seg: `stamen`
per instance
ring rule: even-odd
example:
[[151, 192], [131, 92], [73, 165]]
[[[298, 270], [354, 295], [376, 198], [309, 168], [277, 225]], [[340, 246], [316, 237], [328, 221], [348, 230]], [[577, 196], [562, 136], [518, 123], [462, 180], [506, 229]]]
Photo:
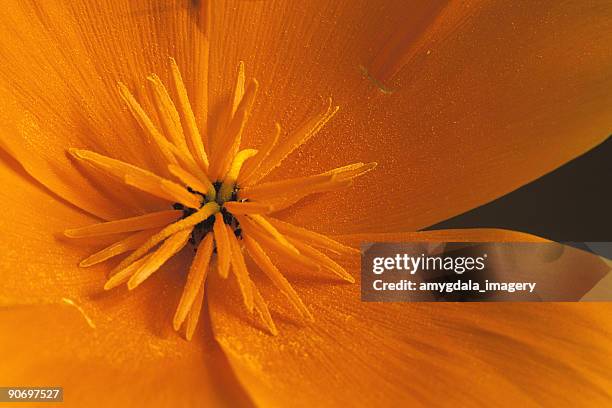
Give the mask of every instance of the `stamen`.
[[250, 214], [247, 218], [251, 220], [274, 238], [280, 243], [288, 249], [298, 254], [300, 253], [276, 228], [268, 222], [266, 218], [260, 215], [256, 214]]
[[253, 291], [255, 309], [256, 309], [260, 317], [272, 335], [276, 336], [279, 333], [272, 318], [270, 314], [269, 310], [265, 301], [256, 287], [251, 280], [252, 293]]
[[191, 341], [200, 316], [204, 297], [205, 286], [203, 282], [199, 289], [191, 309], [188, 314], [187, 319], [185, 331], [186, 339]]
[[[178, 197], [172, 195], [162, 189], [160, 180], [165, 180], [155, 174], [136, 166], [89, 151], [80, 149], [71, 148], [69, 151], [75, 158], [85, 161], [97, 168], [119, 178], [127, 184], [160, 198], [173, 202], [179, 201]], [[182, 194], [180, 200], [185, 200], [184, 204], [189, 205], [195, 204], [192, 198]]]
[[190, 173], [186, 171], [180, 167], [175, 165], [169, 165], [168, 169], [171, 174], [184, 183], [185, 187], [190, 187], [206, 195], [209, 200], [214, 200], [216, 195], [216, 191], [213, 185], [207, 177], [201, 178], [196, 177]]
[[253, 312], [254, 303], [252, 286], [239, 243], [234, 234], [228, 234], [231, 250], [231, 262], [232, 270], [236, 277], [243, 299], [244, 304], [249, 312]]
[[[185, 205], [190, 208], [198, 208], [202, 205], [202, 201], [194, 194], [183, 188], [177, 184], [173, 182], [166, 180], [162, 180], [161, 183], [162, 190], [180, 199], [176, 201]], [[189, 201], [186, 199], [189, 198]]]
[[113, 274], [125, 268], [137, 260], [144, 255], [157, 244], [179, 231], [189, 228], [205, 220], [212, 215], [219, 211], [219, 206], [214, 202], [209, 202], [201, 208], [191, 215], [166, 227], [158, 233], [154, 235], [141, 246], [127, 257], [114, 269]]
[[117, 220], [100, 223], [78, 228], [65, 230], [64, 235], [71, 238], [81, 238], [137, 231], [159, 227], [166, 225], [175, 221], [180, 217], [182, 211], [172, 210], [164, 210], [143, 215]]
[[199, 177], [203, 178], [207, 178], [206, 174], [203, 171], [195, 162], [191, 154], [187, 148], [183, 149], [180, 149], [172, 144], [167, 144], [171, 151], [177, 159], [180, 165], [184, 167], [193, 174]]
[[269, 204], [254, 202], [245, 202], [229, 201], [224, 203], [224, 207], [231, 213], [235, 215], [256, 214], [265, 214], [271, 212], [272, 208]]
[[328, 101], [327, 109], [323, 112], [304, 123], [298, 130], [291, 134], [287, 140], [275, 148], [264, 161], [251, 179], [251, 183], [256, 183], [268, 174], [274, 169], [279, 166], [282, 161], [298, 147], [305, 143], [321, 129], [335, 114], [339, 109], [338, 105], [332, 108], [332, 101], [330, 97]]
[[232, 98], [223, 109], [218, 120], [215, 132], [215, 136], [211, 143], [211, 156], [215, 156], [217, 153], [220, 145], [219, 143], [223, 138], [231, 120], [234, 116], [238, 106], [244, 95], [245, 87], [245, 70], [243, 61], [240, 61], [238, 67], [237, 75]]
[[156, 229], [144, 230], [133, 234], [128, 237], [117, 242], [91, 255], [79, 263], [79, 267], [89, 267], [102, 262], [131, 250], [135, 249], [142, 244], [156, 232], [158, 232], [157, 228]]
[[298, 240], [294, 239], [290, 239], [293, 244], [306, 256], [312, 259], [321, 265], [326, 269], [332, 272], [341, 278], [351, 283], [355, 283], [355, 279], [343, 268], [333, 260], [322, 253]]
[[360, 251], [351, 247], [342, 244], [326, 236], [301, 227], [272, 218], [268, 218], [268, 221], [282, 233], [290, 238], [294, 238], [307, 244], [328, 250], [337, 254], [359, 255]]
[[335, 181], [334, 176], [326, 174], [320, 174], [311, 176], [303, 177], [265, 183], [250, 187], [241, 188], [238, 193], [238, 199], [246, 198], [256, 200], [265, 200], [269, 198], [277, 198], [283, 195], [300, 195], [309, 194], [316, 191], [321, 188], [329, 188], [331, 182]]
[[220, 203], [227, 201], [231, 198], [234, 188], [237, 179], [243, 164], [247, 160], [252, 157], [256, 155], [258, 151], [254, 149], [246, 149], [237, 153], [233, 160], [229, 170], [226, 175], [223, 182], [219, 192], [219, 197]]
[[222, 179], [228, 170], [232, 160], [236, 154], [240, 145], [242, 133], [247, 121], [253, 105], [258, 86], [258, 82], [253, 78], [249, 84], [243, 97], [237, 109], [235, 114], [229, 124], [228, 129], [215, 152], [210, 171], [212, 179]]
[[314, 318], [301, 299], [287, 280], [271, 261], [259, 244], [250, 237], [245, 235], [244, 242], [250, 256], [257, 265], [268, 277], [273, 283], [288, 299], [301, 316], [313, 322]]
[[207, 171], [209, 166], [208, 158], [204, 149], [200, 133], [198, 129], [194, 114], [192, 110], [184, 83], [180, 72], [176, 62], [173, 58], [170, 58], [170, 63], [172, 74], [174, 89], [178, 98], [177, 100], [179, 113], [185, 134], [188, 147], [197, 163], [201, 166], [202, 170]]
[[234, 116], [240, 103], [242, 100], [245, 93], [245, 69], [244, 62], [240, 60], [238, 68], [238, 74], [233, 96], [232, 108], [230, 117]]
[[159, 150], [167, 162], [172, 163], [176, 163], [176, 160], [168, 147], [168, 142], [159, 132], [155, 127], [151, 120], [141, 106], [136, 100], [125, 84], [119, 82], [118, 85], [121, 97], [127, 105], [130, 111], [142, 129], [148, 134]]
[[204, 284], [213, 250], [213, 234], [209, 233], [200, 243], [194, 259], [191, 265], [183, 291], [173, 321], [174, 330], [178, 330], [187, 316], [195, 300], [200, 288]]
[[179, 185], [173, 182], [154, 175], [135, 175], [127, 174], [124, 179], [125, 183], [157, 197], [173, 202], [178, 202], [189, 208], [198, 208], [202, 205], [200, 199], [196, 196], [190, 193]]
[[153, 254], [149, 254], [133, 263], [127, 267], [122, 269], [115, 273], [111, 273], [110, 277], [107, 281], [104, 286], [104, 290], [109, 290], [119, 286], [128, 280], [134, 273], [136, 271], [150, 259]]
[[157, 176], [148, 171], [122, 161], [110, 158], [106, 156], [90, 151], [82, 149], [70, 148], [69, 151], [76, 159], [85, 161], [97, 168], [106, 172], [122, 180], [128, 174], [140, 174], [145, 173]]
[[182, 249], [187, 242], [191, 233], [191, 229], [186, 229], [176, 233], [167, 239], [151, 256], [144, 264], [140, 266], [128, 281], [127, 285], [129, 290], [132, 290], [138, 286], [155, 272], [169, 259]]
[[338, 181], [344, 180], [348, 180], [356, 178], [361, 176], [367, 173], [376, 168], [377, 164], [376, 162], [371, 162], [366, 164], [360, 163], [345, 166], [335, 169], [329, 171], [325, 174], [335, 175]]
[[[208, 125], [208, 76], [210, 5], [210, 0], [205, 14], [206, 25], [200, 59], [204, 78], [195, 81], [197, 121], [176, 61], [170, 58], [173, 91], [169, 92], [158, 76], [152, 74], [147, 77], [149, 90], [160, 122], [161, 133], [125, 85], [119, 84], [120, 94], [137, 122], [162, 155], [168, 171], [178, 182], [167, 179], [128, 163], [83, 149], [70, 149], [70, 153], [77, 159], [105, 172], [126, 184], [173, 203], [174, 209], [67, 230], [64, 235], [75, 238], [125, 233], [133, 233], [91, 255], [78, 265], [85, 267], [94, 265], [125, 253], [129, 253], [111, 272], [103, 288], [107, 290], [125, 283], [130, 291], [140, 285], [190, 241], [196, 251], [172, 323], [175, 330], [184, 327], [187, 340], [192, 338], [201, 313], [209, 270], [216, 269], [221, 278], [227, 278], [230, 271], [235, 275], [245, 308], [251, 313], [255, 310], [271, 334], [276, 335], [278, 331], [267, 304], [247, 270], [244, 251], [289, 301], [302, 318], [311, 322], [314, 318], [296, 291], [276, 266], [275, 262], [304, 267], [311, 271], [327, 270], [352, 283], [354, 279], [346, 270], [319, 249], [339, 255], [357, 255], [359, 251], [320, 234], [264, 215], [292, 205], [308, 195], [351, 185], [354, 179], [372, 170], [377, 163], [355, 163], [315, 175], [254, 185], [275, 168], [290, 154], [316, 134], [337, 112], [330, 98], [325, 110], [311, 118], [279, 144], [281, 126], [275, 122], [275, 133], [263, 142], [260, 149], [241, 149], [242, 133], [254, 105], [259, 82], [253, 79], [245, 86], [244, 63], [239, 64], [235, 87], [225, 109], [214, 125]], [[208, 141], [198, 128], [198, 122], [208, 131], [214, 128], [214, 138]], [[210, 148], [210, 164], [205, 147]]]
[[213, 229], [216, 246], [218, 261], [218, 273], [223, 278], [228, 278], [229, 270], [231, 259], [231, 248], [228, 234], [233, 234], [229, 226], [226, 226], [223, 219], [223, 216], [220, 212], [215, 214], [215, 221], [213, 227]]
[[264, 247], [277, 253], [280, 258], [290, 263], [295, 263], [314, 270], [317, 271], [321, 268], [317, 263], [301, 254], [297, 253], [281, 243], [259, 228], [247, 218], [241, 219], [241, 226], [246, 232], [245, 236], [249, 236], [252, 238]]
[[308, 196], [310, 194], [302, 194], [300, 195], [293, 195], [281, 196], [265, 200], [265, 204], [267, 204], [271, 207], [270, 213], [277, 212], [290, 207], [302, 199]]
[[244, 167], [239, 175], [238, 180], [241, 184], [246, 185], [250, 184], [250, 179], [253, 174], [257, 171], [262, 163], [269, 155], [272, 150], [276, 145], [278, 141], [281, 131], [281, 127], [279, 123], [275, 123], [275, 131], [272, 137], [269, 138], [264, 141], [264, 144], [259, 151]]
[[158, 76], [153, 73], [147, 77], [149, 88], [154, 99], [154, 104], [160, 119], [161, 125], [165, 135], [169, 136], [172, 143], [180, 149], [187, 149], [186, 142], [181, 124], [179, 114], [167, 90]]
[[[310, 194], [332, 190], [347, 187], [352, 184], [352, 179], [367, 173], [377, 166], [376, 162], [365, 164], [359, 163], [341, 167], [321, 174], [273, 182], [264, 183], [259, 185], [243, 187], [239, 190], [238, 197], [240, 199], [246, 198], [250, 199], [268, 201], [276, 201], [283, 197], [295, 197], [291, 204], [303, 197]], [[277, 206], [269, 202], [274, 211], [278, 210]]]

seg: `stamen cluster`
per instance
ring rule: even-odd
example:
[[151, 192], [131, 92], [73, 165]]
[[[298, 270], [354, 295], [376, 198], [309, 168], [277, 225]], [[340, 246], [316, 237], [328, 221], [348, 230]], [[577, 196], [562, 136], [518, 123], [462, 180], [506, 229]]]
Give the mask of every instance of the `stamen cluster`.
[[153, 147], [167, 161], [167, 173], [159, 175], [125, 162], [84, 149], [69, 149], [74, 158], [105, 172], [118, 181], [168, 202], [172, 209], [66, 230], [65, 235], [72, 238], [92, 237], [124, 233], [124, 238], [83, 260], [79, 266], [86, 267], [127, 254], [112, 270], [104, 288], [109, 290], [125, 283], [130, 290], [139, 286], [190, 242], [196, 250], [173, 321], [175, 331], [185, 326], [186, 338], [191, 339], [197, 324], [205, 293], [205, 283], [209, 274], [213, 272], [226, 279], [231, 272], [237, 281], [246, 310], [250, 313], [256, 310], [271, 334], [277, 334], [277, 329], [266, 303], [246, 267], [245, 257], [249, 258], [287, 298], [303, 319], [312, 320], [311, 313], [276, 265], [281, 261], [315, 272], [330, 272], [349, 282], [354, 282], [353, 276], [329, 256], [354, 255], [360, 252], [325, 236], [284, 222], [270, 215], [310, 195], [350, 186], [355, 178], [373, 169], [376, 163], [355, 163], [315, 175], [270, 182], [260, 182], [299, 146], [305, 143], [333, 117], [337, 110], [329, 101], [325, 109], [282, 138], [280, 125], [276, 124], [274, 133], [260, 147], [241, 149], [242, 134], [253, 107], [258, 87], [256, 79], [246, 82], [243, 63], [239, 65], [235, 86], [230, 101], [216, 121], [216, 127], [203, 133], [200, 128], [207, 129], [207, 123], [197, 123], [177, 63], [170, 58], [171, 88], [167, 88], [155, 74], [147, 78], [159, 122], [155, 123], [124, 84], [119, 84], [119, 92], [132, 115]]

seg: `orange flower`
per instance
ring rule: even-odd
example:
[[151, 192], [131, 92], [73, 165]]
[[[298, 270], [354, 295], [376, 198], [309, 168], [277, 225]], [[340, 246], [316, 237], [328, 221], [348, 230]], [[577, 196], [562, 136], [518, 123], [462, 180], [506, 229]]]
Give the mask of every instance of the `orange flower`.
[[[42, 2], [8, 1], [1, 16], [0, 142], [2, 146], [2, 232], [0, 348], [3, 352], [0, 385], [62, 385], [69, 406], [354, 405], [532, 404], [603, 405], [611, 399], [610, 308], [605, 304], [372, 304], [359, 301], [359, 285], [329, 280], [311, 269], [334, 272], [346, 279], [358, 278], [358, 259], [348, 247], [361, 241], [412, 240], [508, 241], [538, 239], [522, 233], [498, 230], [413, 232], [488, 201], [542, 175], [601, 142], [609, 132], [609, 41], [610, 7], [570, 2], [521, 6], [491, 2], [432, 2], [338, 3], [230, 2], [154, 1]], [[584, 267], [601, 268], [601, 261], [584, 254]], [[183, 325], [191, 342], [174, 333]], [[102, 290], [126, 283], [131, 290]], [[336, 115], [328, 96], [342, 109]], [[344, 189], [299, 198], [336, 187]]]

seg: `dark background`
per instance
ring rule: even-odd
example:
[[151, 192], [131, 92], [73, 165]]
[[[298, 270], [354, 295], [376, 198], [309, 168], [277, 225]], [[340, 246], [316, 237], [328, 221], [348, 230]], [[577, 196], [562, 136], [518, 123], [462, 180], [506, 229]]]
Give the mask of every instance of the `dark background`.
[[471, 228], [482, 227], [511, 229], [526, 232], [557, 241], [612, 241], [612, 138], [608, 137], [606, 141], [592, 150], [539, 179], [487, 204], [435, 225], [427, 229]]

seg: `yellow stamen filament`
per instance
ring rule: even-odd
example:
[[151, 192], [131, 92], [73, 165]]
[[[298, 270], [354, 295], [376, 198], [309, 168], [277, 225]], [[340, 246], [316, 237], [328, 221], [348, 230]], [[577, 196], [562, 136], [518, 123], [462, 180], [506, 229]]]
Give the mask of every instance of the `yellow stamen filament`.
[[111, 258], [137, 248], [142, 244], [156, 232], [159, 231], [156, 229], [151, 229], [145, 230], [133, 234], [128, 237], [113, 244], [91, 255], [79, 263], [79, 267], [89, 267], [107, 260]]
[[203, 179], [207, 179], [208, 178], [206, 174], [195, 162], [189, 151], [184, 151], [181, 149], [179, 149], [172, 145], [170, 145], [173, 153], [178, 160], [180, 165], [196, 176]]
[[100, 223], [78, 228], [65, 230], [64, 235], [71, 238], [81, 238], [121, 233], [137, 231], [159, 227], [166, 225], [175, 221], [181, 216], [182, 212], [177, 210], [166, 210], [155, 212], [144, 215], [117, 220]]
[[208, 271], [213, 249], [213, 234], [208, 233], [199, 245], [195, 257], [191, 265], [183, 291], [173, 321], [174, 330], [178, 330], [187, 316], [195, 300], [200, 288], [204, 283]]
[[277, 253], [278, 257], [289, 263], [295, 263], [318, 271], [321, 267], [317, 263], [301, 254], [296, 252], [280, 242], [268, 234], [246, 218], [242, 218], [240, 221], [241, 226], [244, 230], [246, 235], [250, 236], [264, 247]]
[[253, 312], [254, 303], [252, 286], [239, 242], [233, 233], [228, 234], [231, 250], [231, 264], [232, 270], [236, 277], [243, 299], [244, 304], [249, 312]]
[[273, 182], [264, 183], [256, 186], [249, 186], [241, 188], [238, 193], [238, 198], [242, 199], [246, 198], [265, 201], [269, 203], [275, 212], [282, 208], [277, 204], [280, 200], [281, 206], [287, 197], [290, 205], [302, 198], [313, 193], [322, 192], [347, 187], [351, 185], [353, 179], [366, 173], [376, 167], [377, 163], [358, 163], [331, 170], [321, 174]]
[[154, 104], [159, 117], [162, 128], [164, 132], [175, 146], [180, 149], [187, 149], [186, 143], [178, 112], [167, 90], [158, 76], [154, 74], [150, 74], [147, 78], [150, 90], [154, 100]]
[[[256, 214], [251, 214], [247, 217], [269, 234], [276, 240], [281, 244], [297, 254], [300, 252], [264, 217], [260, 215]], [[244, 217], [240, 219], [244, 221]]]
[[157, 197], [164, 199], [171, 202], [178, 202], [190, 208], [199, 208], [201, 203], [199, 198], [193, 194], [190, 193], [179, 185], [170, 181], [154, 175], [140, 174], [129, 174], [125, 176], [124, 181], [127, 184]]
[[209, 164], [207, 155], [204, 149], [201, 136], [197, 126], [196, 120], [188, 98], [187, 91], [180, 72], [176, 62], [173, 58], [170, 58], [170, 65], [172, 74], [174, 89], [177, 96], [178, 109], [186, 139], [188, 147], [196, 161], [200, 165], [204, 171], [207, 171]]
[[156, 251], [152, 253], [151, 257], [139, 267], [128, 281], [128, 289], [132, 290], [142, 283], [155, 272], [169, 259], [182, 249], [185, 245], [190, 236], [192, 229], [186, 229], [176, 233], [167, 239]]
[[245, 69], [244, 62], [240, 60], [238, 68], [238, 74], [233, 96], [232, 108], [230, 117], [234, 116], [237, 110], [239, 105], [242, 100], [245, 93]]
[[128, 267], [121, 270], [116, 273], [112, 274], [105, 284], [104, 287], [105, 290], [109, 290], [119, 286], [128, 280], [134, 273], [137, 270], [144, 264], [148, 261], [153, 254], [148, 254], [142, 258], [128, 266]]
[[175, 183], [168, 180], [161, 180], [161, 189], [174, 197], [176, 197], [176, 201], [190, 208], [199, 208], [202, 203], [202, 198], [194, 194], [190, 193], [183, 187]]
[[199, 289], [191, 309], [188, 314], [187, 319], [185, 331], [186, 339], [191, 340], [198, 322], [202, 307], [204, 296], [204, 290], [205, 286], [203, 282]]
[[314, 320], [313, 316], [304, 304], [299, 296], [287, 280], [273, 263], [259, 244], [250, 237], [245, 235], [244, 240], [245, 245], [250, 256], [257, 265], [268, 277], [273, 283], [288, 299], [297, 311], [305, 318], [311, 321]]
[[[351, 186], [354, 182], [351, 180], [338, 180], [334, 179], [330, 181], [306, 188], [302, 189], [298, 192], [288, 193], [265, 199], [265, 203], [270, 205], [271, 213], [280, 211], [293, 205], [305, 197], [315, 193], [322, 193], [328, 191], [332, 191]], [[238, 198], [241, 199], [240, 194], [238, 194]]]
[[196, 212], [193, 214], [181, 220], [169, 225], [153, 236], [121, 262], [114, 270], [115, 273], [125, 268], [144, 255], [151, 249], [165, 239], [179, 231], [189, 228], [205, 220], [212, 215], [219, 211], [219, 205], [213, 202], [209, 202]]
[[118, 85], [121, 97], [127, 105], [130, 111], [140, 126], [147, 134], [155, 144], [167, 162], [172, 163], [176, 163], [176, 159], [168, 147], [168, 142], [156, 128], [141, 106], [136, 100], [125, 84], [120, 82]]
[[[77, 159], [85, 161], [95, 167], [119, 178], [127, 184], [140, 189], [148, 193], [172, 202], [179, 201], [176, 197], [168, 193], [161, 188], [160, 181], [164, 179], [155, 174], [124, 162], [101, 155], [90, 151], [79, 149], [70, 149], [70, 153]], [[190, 198], [186, 198], [187, 202], [194, 204], [196, 203]], [[189, 197], [182, 194], [182, 198]]]
[[231, 213], [235, 215], [256, 214], [264, 214], [270, 212], [272, 208], [269, 204], [254, 202], [242, 202], [231, 201], [224, 203], [224, 207]]
[[276, 145], [278, 141], [281, 131], [281, 126], [279, 123], [275, 123], [275, 131], [272, 137], [269, 138], [264, 141], [264, 144], [259, 151], [243, 168], [238, 177], [238, 181], [242, 184], [249, 185], [251, 176], [257, 171], [262, 163], [269, 155], [271, 151]]
[[308, 245], [303, 243], [300, 241], [295, 239], [291, 239], [292, 243], [306, 256], [312, 259], [322, 266], [326, 269], [332, 272], [341, 278], [351, 283], [355, 283], [355, 279], [347, 271], [334, 261], [330, 258]]
[[242, 166], [246, 160], [256, 155], [258, 151], [254, 149], [246, 149], [237, 153], [233, 160], [229, 170], [226, 175], [223, 182], [219, 192], [219, 198], [221, 203], [227, 201], [231, 198], [234, 187]]
[[335, 183], [334, 175], [322, 174], [266, 183], [251, 187], [245, 187], [240, 189], [237, 196], [241, 199], [245, 198], [257, 200], [265, 200], [271, 198], [277, 198], [284, 195], [290, 195], [292, 196], [306, 194], [316, 191], [321, 188], [326, 188], [340, 183]]
[[123, 180], [126, 174], [145, 174], [159, 177], [148, 171], [122, 161], [114, 159], [108, 157], [88, 150], [71, 148], [69, 151], [76, 159], [84, 161], [97, 168], [122, 180]]
[[236, 83], [234, 87], [233, 95], [227, 106], [224, 107], [220, 115], [215, 134], [217, 137], [211, 142], [211, 150], [213, 157], [218, 151], [219, 145], [218, 141], [222, 140], [224, 134], [227, 130], [229, 123], [234, 116], [238, 106], [244, 95], [245, 87], [245, 72], [244, 63], [240, 61], [237, 72]]
[[339, 108], [338, 106], [332, 107], [332, 101], [330, 97], [326, 110], [307, 121], [296, 131], [290, 135], [288, 139], [274, 149], [264, 161], [251, 181], [252, 183], [256, 183], [264, 177], [274, 169], [279, 166], [282, 161], [297, 148], [308, 141], [313, 136], [335, 115]]
[[293, 205], [308, 195], [309, 194], [304, 194], [300, 195], [293, 195], [283, 196], [277, 197], [273, 199], [266, 199], [264, 204], [268, 204], [271, 208], [270, 213], [277, 212]]
[[219, 212], [215, 214], [215, 220], [213, 226], [213, 231], [216, 245], [218, 261], [218, 273], [223, 279], [228, 277], [231, 259], [231, 248], [228, 234], [234, 234], [230, 227], [227, 227], [223, 220], [223, 215]]
[[259, 291], [252, 281], [249, 281], [252, 288], [253, 295], [254, 299], [254, 306], [260, 317], [272, 335], [276, 336], [279, 333], [272, 318], [267, 305], [265, 301], [261, 295]]
[[258, 87], [258, 82], [253, 78], [249, 84], [235, 114], [229, 124], [228, 128], [215, 153], [213, 162], [211, 166], [210, 172], [212, 179], [222, 179], [228, 170], [230, 165], [240, 146], [242, 132], [245, 126], [254, 103], [255, 97]]
[[357, 255], [361, 254], [359, 250], [342, 244], [326, 236], [276, 219], [272, 218], [268, 218], [268, 221], [287, 237], [299, 240], [309, 245], [314, 246], [328, 250], [337, 254]]
[[178, 166], [174, 165], [169, 165], [168, 168], [169, 172], [182, 182], [186, 187], [190, 187], [195, 190], [206, 195], [209, 200], [214, 200], [215, 198], [216, 192], [213, 185], [207, 177], [201, 178], [196, 177], [182, 168]]
[[336, 176], [336, 179], [340, 181], [346, 180], [350, 180], [363, 175], [367, 173], [376, 168], [377, 164], [376, 162], [372, 162], [366, 164], [358, 163], [346, 166], [331, 170], [325, 173]]

